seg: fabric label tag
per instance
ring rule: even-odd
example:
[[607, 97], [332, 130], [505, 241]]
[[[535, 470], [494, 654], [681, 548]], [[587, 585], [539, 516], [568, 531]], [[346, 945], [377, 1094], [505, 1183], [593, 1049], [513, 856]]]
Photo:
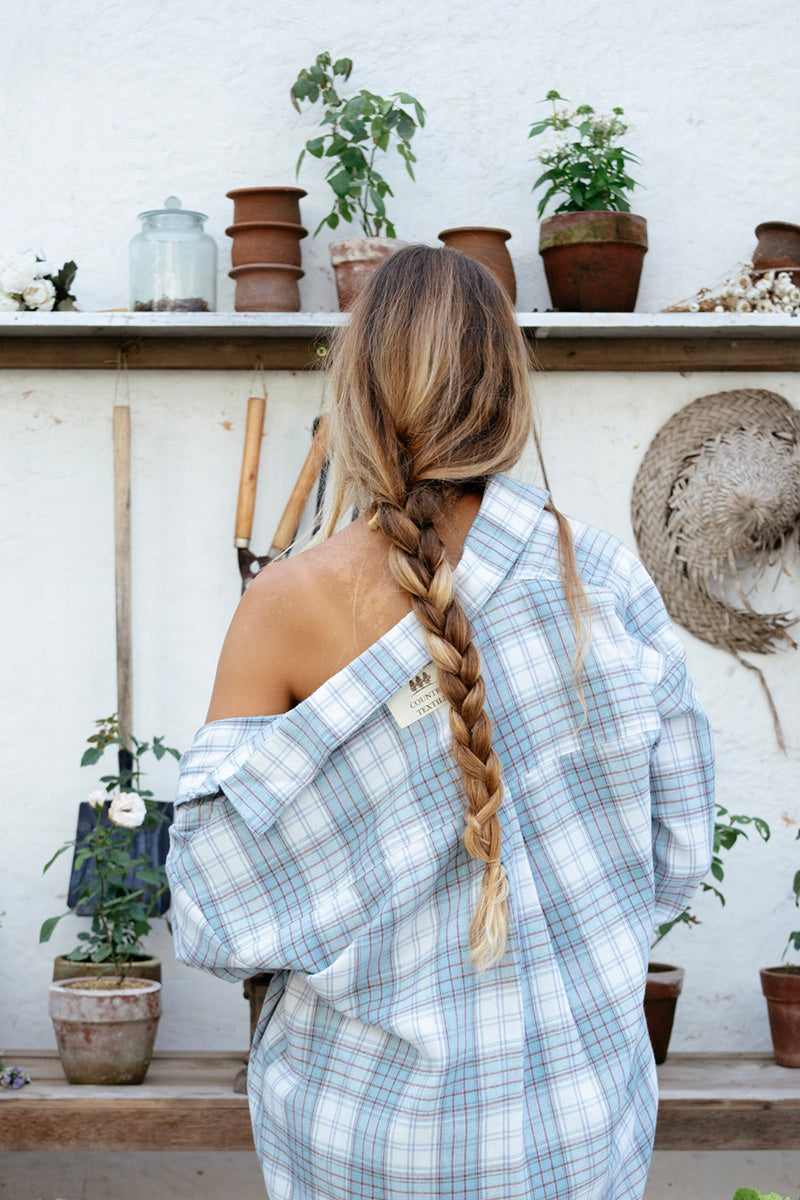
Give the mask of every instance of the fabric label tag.
[[386, 704], [400, 728], [406, 728], [448, 702], [439, 685], [437, 668], [431, 661], [392, 697]]

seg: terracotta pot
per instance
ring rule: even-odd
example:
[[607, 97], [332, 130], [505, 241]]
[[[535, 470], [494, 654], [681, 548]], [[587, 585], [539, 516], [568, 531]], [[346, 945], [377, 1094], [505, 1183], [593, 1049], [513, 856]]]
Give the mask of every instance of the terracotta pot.
[[644, 255], [648, 245], [645, 219], [635, 214], [593, 211], [557, 214], [544, 220], [541, 225], [539, 251], [543, 258], [552, 304], [559, 311], [603, 312], [607, 311], [632, 312], [635, 306]]
[[301, 266], [301, 253], [300, 240], [307, 236], [307, 231], [303, 226], [287, 222], [245, 222], [232, 225], [226, 229], [226, 234], [233, 239], [231, 251], [232, 265], [237, 266], [256, 263], [266, 263]]
[[457, 227], [442, 231], [437, 235], [446, 245], [461, 252], [477, 261], [490, 270], [505, 289], [512, 302], [516, 302], [516, 283], [513, 266], [506, 242], [511, 236], [510, 232], [503, 229], [487, 227]]
[[800, 1067], [800, 966], [780, 966], [760, 970], [762, 991], [766, 999], [775, 1059], [780, 1066], [795, 1068]]
[[665, 1061], [673, 1025], [677, 1000], [682, 988], [684, 973], [683, 969], [672, 965], [650, 962], [648, 968], [644, 1001], [645, 1016], [656, 1063], [660, 1064]]
[[[106, 963], [76, 962], [58, 955], [54, 961], [52, 980], [57, 981], [81, 977], [95, 977], [106, 976], [110, 979], [116, 979], [116, 972]], [[126, 969], [126, 977], [143, 978], [161, 982], [161, 960], [156, 957], [141, 955], [129, 959]]]
[[233, 267], [228, 275], [236, 280], [235, 311], [267, 311], [271, 312], [300, 311], [298, 280], [305, 274], [300, 268], [290, 265], [267, 263], [255, 263]]
[[150, 1063], [161, 1009], [161, 983], [149, 980], [136, 981], [139, 986], [95, 990], [82, 985], [97, 982], [90, 977], [55, 982], [50, 985], [49, 1012], [54, 1025], [63, 1070], [69, 1083], [112, 1085], [138, 1084], [143, 1081]]
[[758, 271], [777, 270], [786, 270], [790, 274], [795, 285], [800, 286], [800, 226], [786, 222], [771, 221], [759, 224], [755, 230], [758, 242], [752, 257], [754, 269]]
[[399, 239], [379, 237], [353, 237], [330, 242], [329, 252], [336, 282], [339, 311], [348, 311], [376, 271], [385, 260], [407, 243]]
[[297, 225], [301, 224], [299, 200], [308, 194], [303, 188], [285, 186], [287, 187], [256, 187], [235, 189], [225, 194], [234, 201], [234, 223], [257, 222], [285, 222]]

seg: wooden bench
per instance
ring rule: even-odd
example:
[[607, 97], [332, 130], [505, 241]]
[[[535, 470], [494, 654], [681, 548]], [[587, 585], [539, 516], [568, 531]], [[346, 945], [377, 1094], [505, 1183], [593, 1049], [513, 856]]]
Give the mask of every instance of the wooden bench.
[[[134, 1087], [77, 1086], [66, 1084], [57, 1056], [51, 1052], [4, 1052], [5, 1063], [27, 1069], [34, 1082], [16, 1091], [0, 1090], [0, 1150], [175, 1150], [253, 1150], [247, 1098], [233, 1092], [233, 1082], [242, 1064], [242, 1054], [156, 1053], [145, 1083]], [[659, 1069], [660, 1097], [656, 1150], [800, 1150], [800, 1072], [778, 1067], [770, 1056], [754, 1054], [675, 1054]]]

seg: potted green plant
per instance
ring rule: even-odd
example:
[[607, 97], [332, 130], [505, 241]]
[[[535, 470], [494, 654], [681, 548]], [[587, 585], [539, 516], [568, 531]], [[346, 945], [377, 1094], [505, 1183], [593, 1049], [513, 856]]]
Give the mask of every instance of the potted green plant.
[[768, 1194], [763, 1193], [755, 1189], [747, 1187], [737, 1188], [732, 1200], [791, 1200], [788, 1197], [784, 1198], [777, 1193], [773, 1192]]
[[[682, 988], [684, 970], [673, 964], [649, 961], [644, 1002], [645, 1014], [656, 1063], [665, 1062], [673, 1024], [677, 1000]], [[713, 882], [703, 881], [700, 890], [714, 894], [721, 904], [725, 906], [725, 898], [718, 884], [724, 881], [723, 854], [731, 850], [742, 838], [748, 839], [744, 826], [752, 826], [765, 843], [770, 837], [770, 827], [761, 817], [731, 813], [718, 803], [714, 827], [711, 871]], [[689, 906], [675, 918], [656, 927], [652, 950], [677, 925], [694, 926], [701, 923]]]
[[[762, 990], [766, 1000], [775, 1060], [779, 1065], [795, 1068], [800, 1067], [800, 965], [784, 963], [779, 966], [761, 969], [760, 974]], [[800, 954], [800, 929], [790, 933], [783, 957], [785, 961], [791, 951]], [[796, 906], [800, 907], [800, 869], [794, 875], [792, 887]]]
[[379, 157], [394, 145], [413, 181], [415, 156], [411, 148], [411, 138], [425, 122], [425, 110], [413, 96], [401, 91], [384, 98], [364, 88], [347, 98], [337, 94], [337, 77], [346, 83], [354, 66], [350, 58], [333, 59], [329, 52], [320, 53], [311, 67], [301, 70], [291, 89], [291, 101], [299, 113], [301, 103], [322, 104], [321, 133], [307, 141], [297, 162], [297, 174], [306, 155], [331, 161], [325, 177], [333, 193], [332, 209], [318, 224], [314, 237], [325, 225], [334, 231], [341, 224], [359, 224], [362, 236], [336, 240], [329, 246], [336, 279], [340, 310], [347, 310], [379, 264], [403, 243], [397, 240], [395, 226], [387, 214], [386, 197], [394, 195], [389, 184], [378, 169]]
[[91, 918], [90, 929], [79, 931], [75, 948], [56, 960], [50, 992], [50, 1014], [54, 1023], [62, 1065], [69, 1082], [114, 1083], [141, 1083], [148, 1067], [160, 1011], [160, 962], [145, 954], [142, 942], [156, 917], [163, 914], [168, 893], [163, 854], [157, 849], [158, 835], [167, 825], [169, 816], [142, 784], [141, 758], [150, 751], [158, 759], [168, 754], [178, 759], [179, 753], [156, 736], [147, 744], [120, 730], [116, 716], [99, 720], [82, 759], [82, 766], [93, 766], [111, 746], [120, 750], [118, 770], [101, 778], [105, 788], [97, 788], [80, 808], [78, 834], [59, 848], [43, 868], [46, 873], [66, 850], [73, 849], [71, 909], [42, 923], [39, 942], [47, 943], [62, 919], [72, 911]]
[[553, 306], [560, 311], [634, 311], [643, 260], [648, 244], [645, 218], [631, 213], [627, 195], [637, 184], [628, 172], [628, 165], [639, 160], [618, 143], [627, 131], [622, 108], [615, 107], [611, 116], [598, 115], [589, 104], [582, 104], [570, 113], [561, 94], [552, 89], [543, 101], [552, 103], [551, 115], [533, 124], [528, 137], [547, 136], [536, 157], [545, 168], [531, 190], [545, 189], [536, 211], [541, 219], [550, 201], [558, 201], [554, 214], [542, 222], [539, 244]]

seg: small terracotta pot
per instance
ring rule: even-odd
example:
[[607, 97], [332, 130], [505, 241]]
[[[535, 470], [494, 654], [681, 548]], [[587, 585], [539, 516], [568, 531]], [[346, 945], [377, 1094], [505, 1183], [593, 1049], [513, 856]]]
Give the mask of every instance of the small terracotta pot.
[[303, 226], [285, 222], [245, 222], [232, 225], [226, 229], [226, 234], [233, 239], [231, 251], [232, 265], [237, 266], [255, 263], [268, 263], [297, 266], [301, 266], [301, 253], [300, 240], [307, 236], [307, 230]]
[[648, 248], [646, 220], [636, 214], [602, 211], [560, 213], [544, 220], [541, 225], [539, 251], [543, 258], [552, 304], [559, 311], [603, 312], [607, 311], [632, 312], [635, 306], [644, 256]]
[[407, 243], [399, 239], [378, 237], [353, 237], [330, 242], [329, 252], [335, 278], [340, 311], [348, 311], [376, 271], [385, 260]]
[[92, 977], [54, 982], [50, 986], [49, 1012], [55, 1029], [61, 1063], [68, 1083], [112, 1085], [138, 1084], [143, 1081], [150, 1063], [161, 1009], [161, 983], [149, 980], [140, 981], [142, 986], [95, 990], [79, 985], [96, 982]]
[[[116, 979], [116, 971], [107, 963], [77, 962], [58, 955], [54, 960], [52, 980], [57, 981], [82, 977], [106, 977], [111, 980]], [[156, 957], [141, 955], [128, 960], [125, 971], [126, 977], [149, 979], [161, 983], [161, 960]]]
[[235, 311], [267, 311], [272, 312], [299, 311], [300, 305], [298, 281], [305, 273], [299, 268], [291, 265], [268, 263], [253, 263], [233, 267], [228, 275], [236, 280]]
[[758, 242], [752, 257], [754, 269], [758, 271], [776, 270], [789, 272], [796, 287], [800, 285], [800, 226], [786, 222], [772, 221], [759, 224], [755, 230]]
[[234, 201], [234, 224], [257, 221], [278, 222], [287, 222], [297, 225], [301, 224], [299, 200], [307, 194], [305, 190], [297, 187], [256, 187], [235, 189], [225, 194]]
[[644, 1001], [645, 1016], [656, 1063], [661, 1064], [666, 1060], [669, 1042], [672, 1030], [677, 1000], [682, 988], [684, 973], [683, 969], [672, 965], [650, 962], [648, 968]]
[[766, 999], [775, 1060], [782, 1067], [800, 1068], [800, 967], [781, 966], [761, 970], [760, 975], [762, 991]]
[[488, 227], [456, 227], [439, 232], [438, 237], [446, 245], [461, 252], [477, 261], [490, 270], [505, 289], [513, 304], [516, 300], [516, 281], [512, 262], [506, 243], [511, 236], [510, 232], [503, 229]]

